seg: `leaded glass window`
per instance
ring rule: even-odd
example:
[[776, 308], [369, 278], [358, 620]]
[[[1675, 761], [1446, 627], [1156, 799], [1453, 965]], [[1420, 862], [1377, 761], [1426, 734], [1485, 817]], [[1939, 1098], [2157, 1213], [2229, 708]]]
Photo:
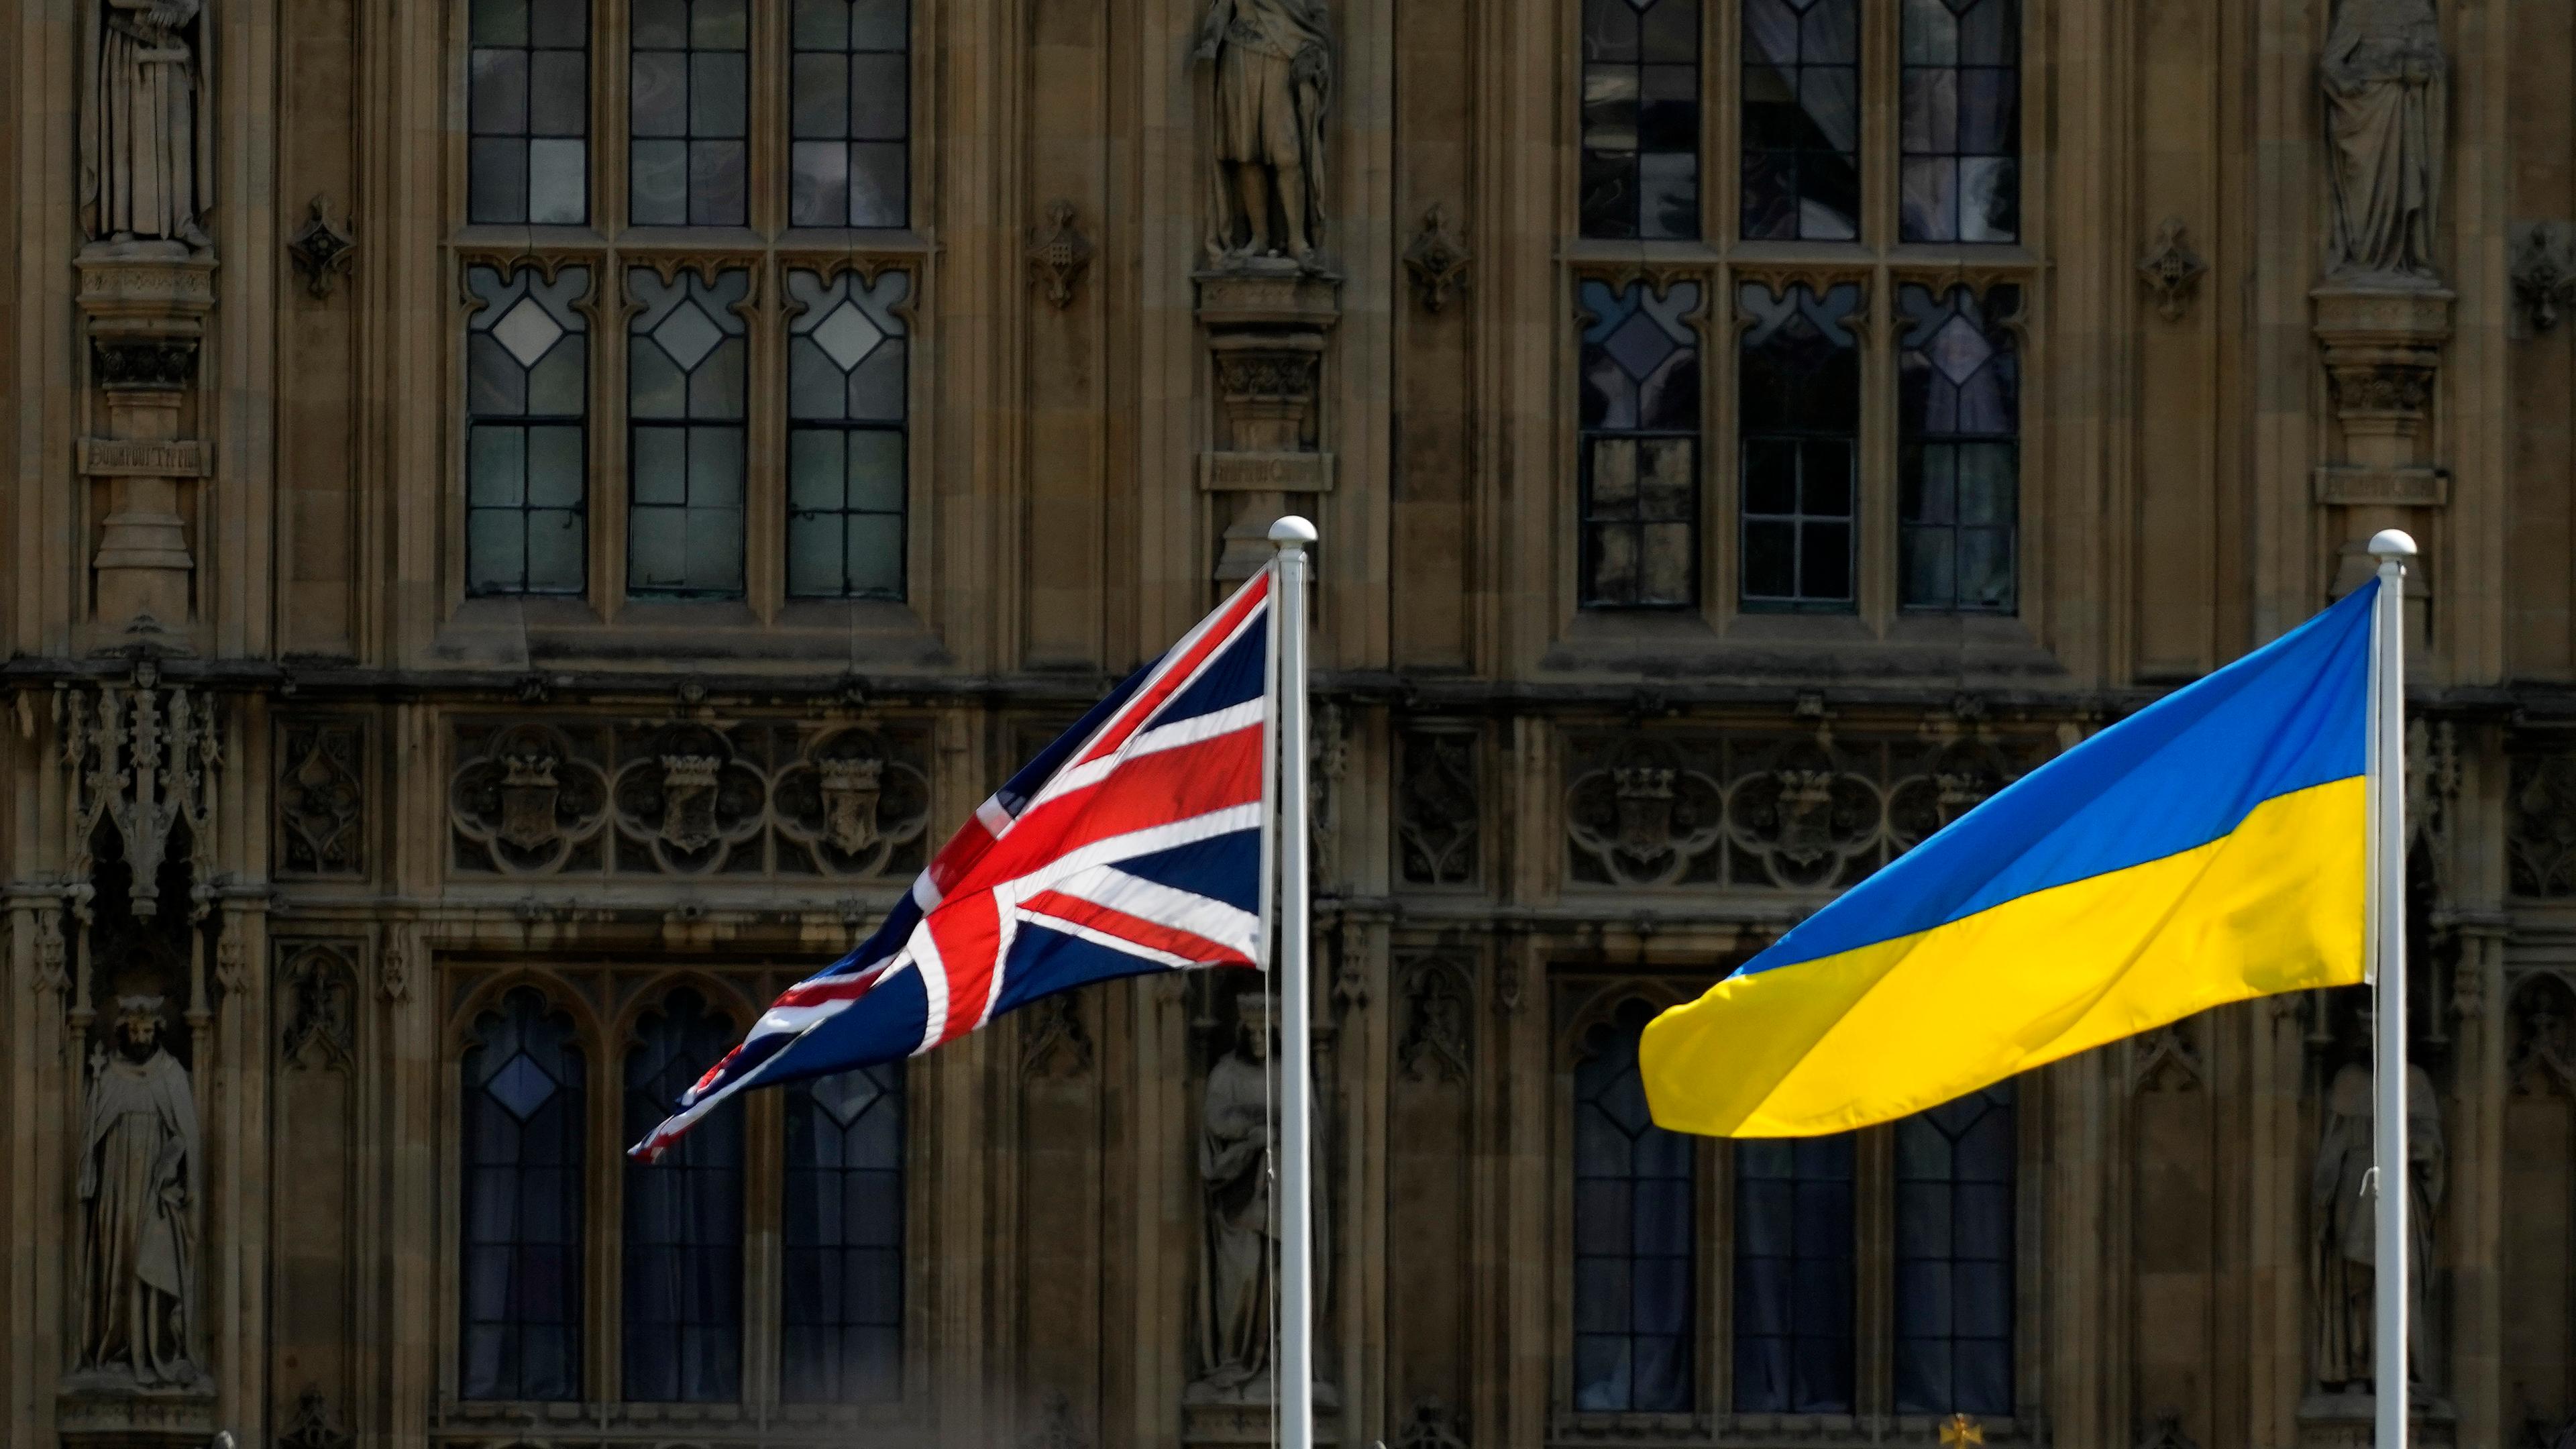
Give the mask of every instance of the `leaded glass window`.
[[2008, 1081], [1906, 1119], [1896, 1126], [1895, 1399], [1898, 1413], [2006, 1415], [2013, 1412], [2014, 1206], [2016, 1147], [2014, 1085]]
[[2015, 0], [1904, 0], [1902, 28], [1900, 235], [1906, 241], [2012, 242], [2020, 233], [2019, 158], [2021, 144], [2018, 5]]
[[520, 988], [480, 1018], [462, 1064], [460, 1327], [459, 1393], [470, 1400], [574, 1401], [582, 1398], [584, 1063], [572, 1023], [533, 988]]
[[1904, 606], [1917, 609], [2010, 612], [2016, 607], [2016, 548], [2018, 505], [2018, 363], [2012, 331], [1994, 318], [2015, 305], [2017, 289], [1999, 286], [1982, 299], [1964, 285], [1942, 293], [1910, 283], [1899, 289], [1900, 593]]
[[629, 594], [639, 598], [736, 598], [743, 593], [747, 325], [741, 313], [750, 292], [748, 270], [720, 270], [712, 283], [686, 270], [666, 282], [648, 268], [627, 273], [636, 310], [629, 324]]
[[1581, 348], [1581, 598], [1590, 607], [1690, 606], [1697, 599], [1700, 393], [1699, 340], [1688, 319], [1702, 304], [1699, 283], [1676, 283], [1660, 294], [1641, 281], [1616, 290], [1604, 281], [1585, 280], [1579, 293], [1588, 321]]
[[791, 224], [799, 226], [900, 227], [908, 221], [909, 17], [905, 0], [795, 0], [792, 22], [793, 68], [791, 107]]
[[1748, 239], [1854, 240], [1859, 236], [1860, 194], [1858, 149], [1861, 130], [1859, 0], [1741, 0], [1743, 23], [1741, 234]]
[[632, 0], [630, 67], [629, 212], [632, 225], [741, 226], [747, 224], [748, 0]]
[[871, 284], [855, 273], [824, 274], [800, 270], [787, 274], [790, 309], [787, 564], [790, 598], [899, 598], [903, 597], [907, 470], [906, 401], [908, 330], [900, 309], [910, 294], [909, 274], [886, 270]]
[[1699, 188], [1701, 85], [1699, 0], [1583, 0], [1581, 231], [1588, 238], [1696, 238], [1701, 234]]
[[1854, 1410], [1854, 1141], [1849, 1134], [1807, 1139], [1747, 1140], [1737, 1142], [1734, 1283], [1734, 1399], [1738, 1412], [1844, 1414]]
[[[737, 1098], [715, 1109], [653, 1164], [628, 1161], [625, 1170], [623, 1253], [623, 1397], [629, 1401], [731, 1402], [741, 1396], [744, 1148], [742, 1106]], [[682, 987], [644, 1018], [625, 1065], [625, 1137], [639, 1142], [669, 1114], [682, 1092], [733, 1046], [738, 1028], [693, 990]]]
[[904, 1190], [905, 1090], [902, 1066], [898, 1063], [860, 1069], [797, 1084], [787, 1089], [781, 1395], [788, 1402], [843, 1402], [891, 1399], [900, 1392], [904, 1301]]
[[1694, 1152], [1690, 1139], [1652, 1124], [1638, 1068], [1638, 1039], [1653, 1011], [1643, 1002], [1629, 1002], [1609, 1022], [1595, 1028], [1574, 1073], [1574, 1388], [1576, 1409], [1585, 1412], [1685, 1412], [1693, 1406], [1695, 1238]]
[[1853, 603], [1860, 385], [1858, 339], [1853, 330], [1863, 305], [1858, 284], [1837, 284], [1820, 293], [1802, 282], [1776, 294], [1760, 283], [1741, 286], [1740, 303], [1749, 320], [1739, 354], [1739, 425], [1741, 441], [1742, 598], [1747, 607], [1848, 609]]
[[587, 317], [575, 306], [590, 290], [589, 268], [564, 265], [549, 282], [536, 266], [509, 272], [478, 264], [467, 269], [467, 288], [475, 302], [466, 335], [466, 571], [468, 592], [480, 595], [579, 594], [585, 586], [587, 527]]
[[590, 6], [587, 0], [475, 0], [466, 20], [466, 220], [577, 227], [590, 219]]

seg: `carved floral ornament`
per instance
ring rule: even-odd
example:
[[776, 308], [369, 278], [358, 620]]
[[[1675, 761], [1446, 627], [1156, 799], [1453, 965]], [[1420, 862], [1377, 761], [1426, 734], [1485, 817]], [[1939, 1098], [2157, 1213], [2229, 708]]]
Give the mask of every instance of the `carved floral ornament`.
[[1436, 951], [1402, 954], [1396, 962], [1395, 987], [1399, 1005], [1395, 1058], [1398, 1072], [1406, 1080], [1460, 1082], [1468, 1075], [1472, 1043], [1474, 999], [1472, 959]]
[[363, 812], [364, 727], [355, 721], [309, 720], [285, 722], [279, 734], [277, 801], [280, 865], [284, 873], [323, 876], [364, 875]]
[[1846, 887], [1924, 839], [2054, 753], [2055, 742], [2031, 737], [1843, 738], [1821, 729], [1813, 733], [1635, 734], [1576, 740], [1570, 753], [1566, 801], [1570, 877], [1578, 884], [1626, 887], [1713, 885], [1811, 889]]
[[1403, 879], [1410, 885], [1475, 885], [1479, 874], [1481, 841], [1475, 735], [1461, 730], [1423, 730], [1407, 731], [1402, 738], [1395, 821]]
[[461, 723], [450, 800], [453, 869], [464, 875], [536, 876], [570, 872], [694, 876], [818, 875], [857, 878], [906, 873], [922, 865], [928, 819], [927, 735], [918, 726], [875, 728], [780, 721], [638, 722], [569, 719], [501, 725]]
[[2511, 281], [2516, 302], [2532, 335], [2553, 331], [2565, 308], [2576, 303], [2576, 243], [2570, 242], [2576, 227], [2566, 222], [2533, 221], [2514, 225], [2508, 246], [2511, 262]]
[[2517, 748], [2510, 758], [2507, 834], [2510, 885], [2513, 895], [2533, 899], [2563, 899], [2576, 896], [2576, 748], [2576, 742], [2543, 741], [2538, 747]]
[[1426, 212], [1421, 227], [1402, 256], [1419, 301], [1430, 313], [1439, 314], [1455, 294], [1467, 290], [1467, 274], [1472, 255], [1461, 237], [1450, 227], [1444, 206], [1435, 202]]
[[2160, 226], [2156, 237], [2138, 264], [2139, 273], [2156, 300], [2159, 315], [2168, 322], [2179, 321], [2186, 315], [2201, 278], [2208, 270], [2205, 260], [2187, 244], [2185, 224], [2180, 217], [2167, 217]]
[[1047, 226], [1031, 229], [1027, 256], [1034, 279], [1045, 287], [1049, 303], [1059, 311], [1066, 309], [1074, 299], [1075, 289], [1095, 254], [1095, 246], [1076, 226], [1077, 211], [1072, 201], [1058, 200], [1047, 205]]
[[280, 1008], [287, 1021], [280, 1041], [280, 1059], [288, 1068], [346, 1070], [352, 1065], [359, 975], [346, 946], [316, 943], [288, 950], [279, 974]]

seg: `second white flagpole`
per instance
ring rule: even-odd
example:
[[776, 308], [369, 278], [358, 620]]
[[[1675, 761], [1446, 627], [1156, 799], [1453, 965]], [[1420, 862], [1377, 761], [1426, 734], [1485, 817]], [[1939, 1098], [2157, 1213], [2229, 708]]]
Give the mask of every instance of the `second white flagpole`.
[[2406, 562], [2418, 552], [2413, 539], [2393, 528], [2374, 535], [2368, 549], [2379, 560], [2371, 637], [2368, 783], [2370, 955], [2375, 990], [2374, 1185], [2375, 1192], [2375, 1449], [2405, 1449], [2409, 1416], [2409, 1212], [2407, 1015], [2405, 956], [2404, 622], [2403, 601]]
[[1309, 969], [1310, 915], [1307, 765], [1306, 546], [1318, 538], [1313, 524], [1293, 514], [1276, 520], [1267, 534], [1277, 549], [1275, 578], [1277, 759], [1277, 953], [1281, 1032], [1279, 1181], [1276, 1201], [1281, 1241], [1278, 1330], [1279, 1443], [1286, 1449], [1310, 1449], [1313, 1444], [1313, 1216]]

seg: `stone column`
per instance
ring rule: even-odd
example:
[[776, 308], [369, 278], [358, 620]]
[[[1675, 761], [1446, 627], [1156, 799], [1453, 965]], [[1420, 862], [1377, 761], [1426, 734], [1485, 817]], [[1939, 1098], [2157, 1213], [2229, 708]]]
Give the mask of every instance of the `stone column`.
[[213, 258], [171, 242], [94, 243], [79, 255], [79, 306], [88, 324], [99, 433], [79, 439], [76, 470], [105, 501], [94, 566], [92, 617], [114, 644], [133, 633], [152, 635], [183, 632], [191, 617], [195, 579], [186, 521], [193, 486], [209, 473], [206, 444], [190, 436], [188, 397], [212, 300]]
[[1334, 458], [1322, 448], [1321, 380], [1328, 336], [1340, 316], [1339, 280], [1277, 259], [1259, 258], [1198, 275], [1198, 315], [1214, 360], [1213, 448], [1201, 454], [1197, 474], [1200, 491], [1216, 495], [1211, 511], [1227, 520], [1213, 576], [1228, 582], [1248, 577], [1271, 557], [1267, 525], [1282, 512], [1315, 510], [1312, 499], [1333, 489]]

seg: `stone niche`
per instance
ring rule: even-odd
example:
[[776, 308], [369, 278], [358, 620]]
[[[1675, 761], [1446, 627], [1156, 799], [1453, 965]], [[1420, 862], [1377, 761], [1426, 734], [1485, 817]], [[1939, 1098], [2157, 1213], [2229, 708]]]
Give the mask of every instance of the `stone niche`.
[[198, 490], [212, 474], [206, 443], [190, 434], [193, 391], [207, 316], [213, 306], [213, 258], [172, 242], [93, 243], [78, 255], [79, 303], [89, 334], [94, 431], [77, 441], [75, 465], [90, 493], [95, 552], [91, 558], [93, 618], [106, 642], [121, 645], [158, 636], [164, 648], [183, 648], [197, 585], [191, 543]]
[[1197, 313], [1210, 348], [1213, 407], [1211, 446], [1198, 459], [1197, 482], [1222, 526], [1213, 576], [1222, 582], [1247, 578], [1271, 557], [1267, 528], [1282, 513], [1313, 506], [1310, 498], [1332, 491], [1335, 457], [1322, 445], [1328, 434], [1323, 405], [1327, 340], [1339, 317], [1339, 279], [1275, 258], [1254, 258], [1197, 275]]

